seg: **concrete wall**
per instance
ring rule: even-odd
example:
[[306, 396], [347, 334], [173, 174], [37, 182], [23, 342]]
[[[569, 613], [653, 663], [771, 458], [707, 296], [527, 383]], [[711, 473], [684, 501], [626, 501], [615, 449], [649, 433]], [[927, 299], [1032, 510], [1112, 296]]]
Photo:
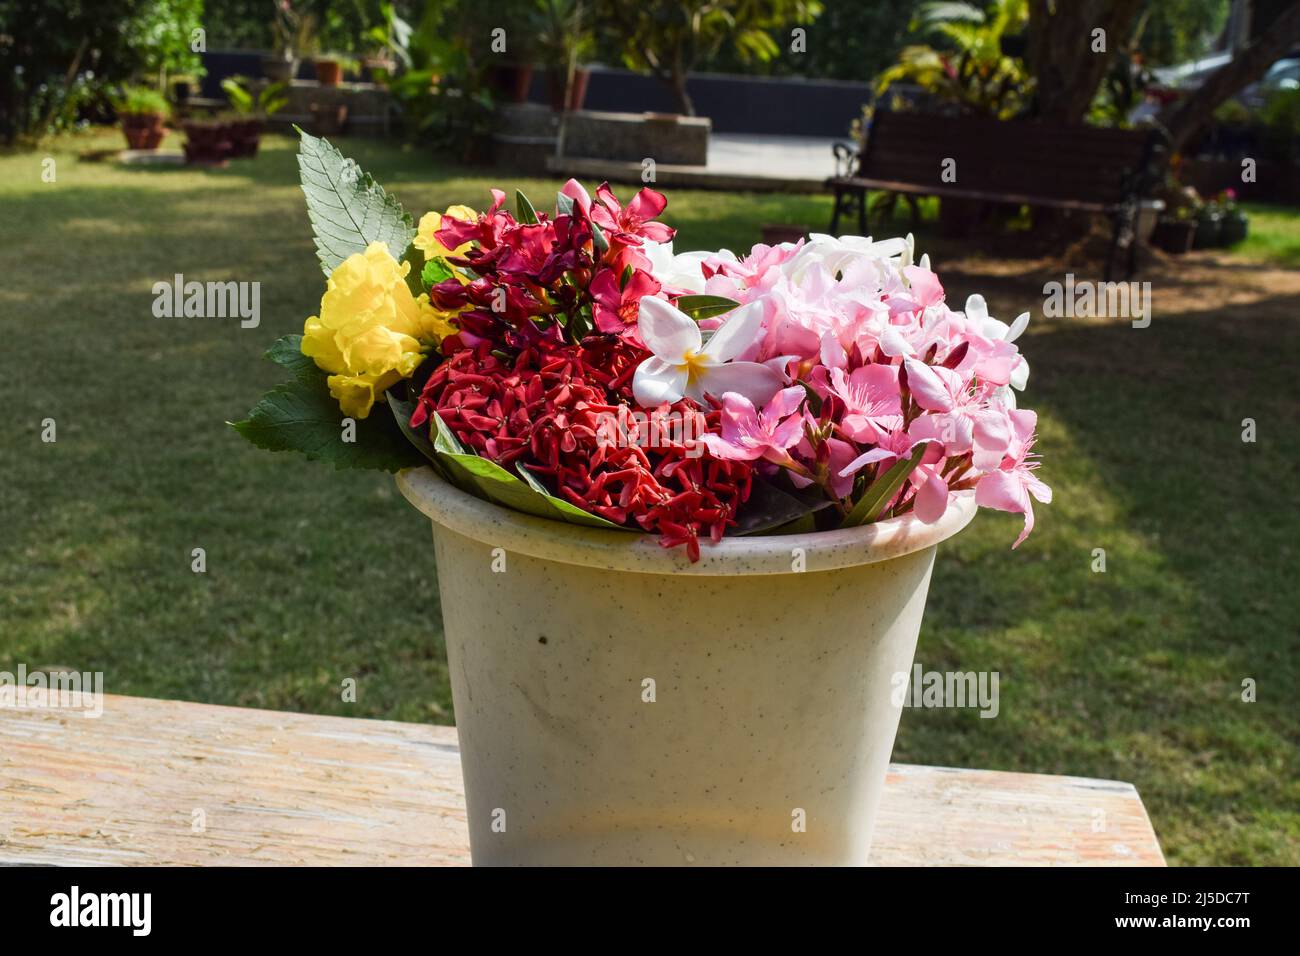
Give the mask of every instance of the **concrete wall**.
[[[717, 74], [697, 74], [688, 79], [688, 89], [698, 115], [711, 118], [713, 131], [725, 133], [750, 133], [826, 137], [848, 136], [849, 125], [860, 113], [862, 105], [871, 99], [870, 84], [795, 78], [771, 78]], [[619, 69], [593, 68], [584, 108], [591, 110], [635, 112], [676, 112], [676, 106], [668, 87], [654, 78]], [[544, 71], [537, 71], [529, 98], [537, 102], [547, 102], [547, 80]]]
[[[714, 132], [759, 133], [829, 137], [847, 136], [850, 122], [859, 115], [862, 104], [870, 99], [870, 86], [865, 83], [707, 74], [691, 76], [687, 85], [699, 115], [711, 118]], [[584, 107], [589, 110], [619, 112], [675, 112], [676, 107], [668, 88], [656, 79], [625, 70], [594, 67]], [[220, 79], [233, 74], [261, 76], [261, 51], [209, 51], [203, 55], [208, 74], [202, 84], [203, 96], [221, 98]], [[544, 104], [549, 103], [547, 76], [540, 68], [534, 75], [529, 100]], [[310, 62], [300, 65], [299, 79], [315, 78]]]

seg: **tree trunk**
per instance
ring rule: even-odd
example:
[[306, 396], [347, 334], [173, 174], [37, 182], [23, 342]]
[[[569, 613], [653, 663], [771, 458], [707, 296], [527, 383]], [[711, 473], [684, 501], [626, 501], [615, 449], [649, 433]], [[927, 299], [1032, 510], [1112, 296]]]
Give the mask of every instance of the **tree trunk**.
[[695, 116], [693, 103], [687, 88], [687, 73], [682, 70], [675, 70], [670, 79], [670, 85], [680, 113], [689, 116]]
[[[1114, 55], [1128, 40], [1134, 20], [1144, 0], [1031, 0], [1027, 62], [1036, 82], [1034, 116], [1061, 123], [1078, 123], [1083, 120]], [[1094, 52], [1094, 29], [1104, 29], [1104, 52]]]
[[1255, 39], [1245, 47], [1229, 62], [1209, 76], [1201, 86], [1185, 97], [1167, 107], [1159, 116], [1159, 121], [1168, 133], [1172, 150], [1177, 151], [1209, 119], [1217, 108], [1246, 86], [1262, 77], [1271, 65], [1287, 53], [1294, 43], [1300, 42], [1300, 2], [1293, 2], [1274, 18], [1271, 24], [1261, 30], [1255, 30]]

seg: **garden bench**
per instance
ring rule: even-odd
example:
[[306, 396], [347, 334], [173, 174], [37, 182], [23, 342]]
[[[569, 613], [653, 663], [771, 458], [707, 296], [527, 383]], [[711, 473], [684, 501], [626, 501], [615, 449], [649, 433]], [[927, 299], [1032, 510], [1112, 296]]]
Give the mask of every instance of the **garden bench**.
[[1136, 262], [1135, 224], [1140, 200], [1155, 183], [1155, 170], [1162, 141], [1158, 132], [1049, 124], [1030, 120], [1002, 121], [980, 117], [891, 112], [883, 109], [875, 111], [859, 148], [841, 142], [834, 145], [838, 173], [825, 182], [836, 194], [830, 232], [837, 235], [841, 216], [856, 211], [860, 235], [868, 235], [867, 194], [869, 190], [1018, 205], [1026, 205], [1108, 215], [1112, 222], [1113, 236], [1105, 271], [1109, 280], [1117, 252], [1127, 251], [1127, 274], [1132, 275]]
[[[70, 710], [0, 707], [0, 864], [107, 865], [417, 865], [469, 863], [468, 838], [456, 732], [452, 727], [277, 712], [105, 695], [102, 716], [90, 719]], [[1140, 797], [1131, 784], [1060, 776], [891, 765], [880, 812], [871, 862], [884, 865], [1165, 865]]]

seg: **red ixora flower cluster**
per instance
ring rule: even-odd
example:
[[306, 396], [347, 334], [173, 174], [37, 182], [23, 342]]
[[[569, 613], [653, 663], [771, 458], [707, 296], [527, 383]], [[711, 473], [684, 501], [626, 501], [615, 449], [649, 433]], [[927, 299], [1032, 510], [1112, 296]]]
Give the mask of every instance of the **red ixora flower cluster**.
[[494, 205], [473, 223], [446, 218], [437, 238], [447, 249], [473, 243], [464, 258], [450, 260], [476, 276], [468, 284], [454, 278], [434, 286], [430, 297], [440, 309], [458, 310], [459, 331], [442, 342], [444, 358], [426, 381], [410, 425], [428, 428], [434, 412], [468, 449], [510, 470], [525, 468], [553, 494], [607, 520], [658, 534], [664, 546], [685, 545], [691, 560], [698, 560], [701, 536], [718, 541], [750, 494], [753, 462], [715, 459], [693, 436], [717, 430], [719, 413], [684, 399], [658, 411], [690, 424], [676, 433], [642, 422], [628, 427], [624, 410], [633, 403], [630, 384], [635, 369], [649, 354], [634, 337], [636, 313], [622, 304], [659, 289], [640, 246], [643, 238], [659, 241], [671, 238], [671, 229], [651, 220], [663, 207], [663, 197], [645, 189], [624, 210], [603, 185], [596, 205], [580, 192], [573, 194], [570, 211], [521, 224], [501, 208], [504, 195], [494, 190]]

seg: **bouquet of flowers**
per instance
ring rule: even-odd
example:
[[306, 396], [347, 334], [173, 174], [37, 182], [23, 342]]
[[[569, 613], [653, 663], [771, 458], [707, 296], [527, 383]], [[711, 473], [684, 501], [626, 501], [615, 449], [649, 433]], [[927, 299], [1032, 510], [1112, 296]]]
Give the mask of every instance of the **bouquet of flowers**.
[[1050, 502], [1051, 491], [1036, 475], [1035, 414], [1015, 403], [1029, 370], [1015, 343], [1028, 321], [1026, 312], [1009, 325], [992, 317], [978, 294], [952, 310], [926, 256], [914, 262], [913, 240], [825, 236], [749, 250], [675, 252], [663, 194], [643, 187], [624, 205], [606, 183], [592, 195], [571, 179], [545, 213], [517, 193], [512, 214], [498, 189], [484, 211], [461, 205], [425, 215], [415, 228], [395, 201], [327, 143], [304, 134], [299, 166], [327, 282], [318, 314], [307, 319], [302, 335], [280, 339], [267, 356], [296, 373], [293, 381], [272, 390], [235, 429], [263, 448], [292, 449], [344, 466], [396, 469], [425, 462], [466, 492], [517, 510], [562, 521], [651, 533], [697, 560], [702, 539], [846, 528], [908, 513], [927, 523], [939, 520], [954, 493], [973, 493], [978, 505], [1024, 514], [1020, 543], [1033, 527], [1032, 499]]

